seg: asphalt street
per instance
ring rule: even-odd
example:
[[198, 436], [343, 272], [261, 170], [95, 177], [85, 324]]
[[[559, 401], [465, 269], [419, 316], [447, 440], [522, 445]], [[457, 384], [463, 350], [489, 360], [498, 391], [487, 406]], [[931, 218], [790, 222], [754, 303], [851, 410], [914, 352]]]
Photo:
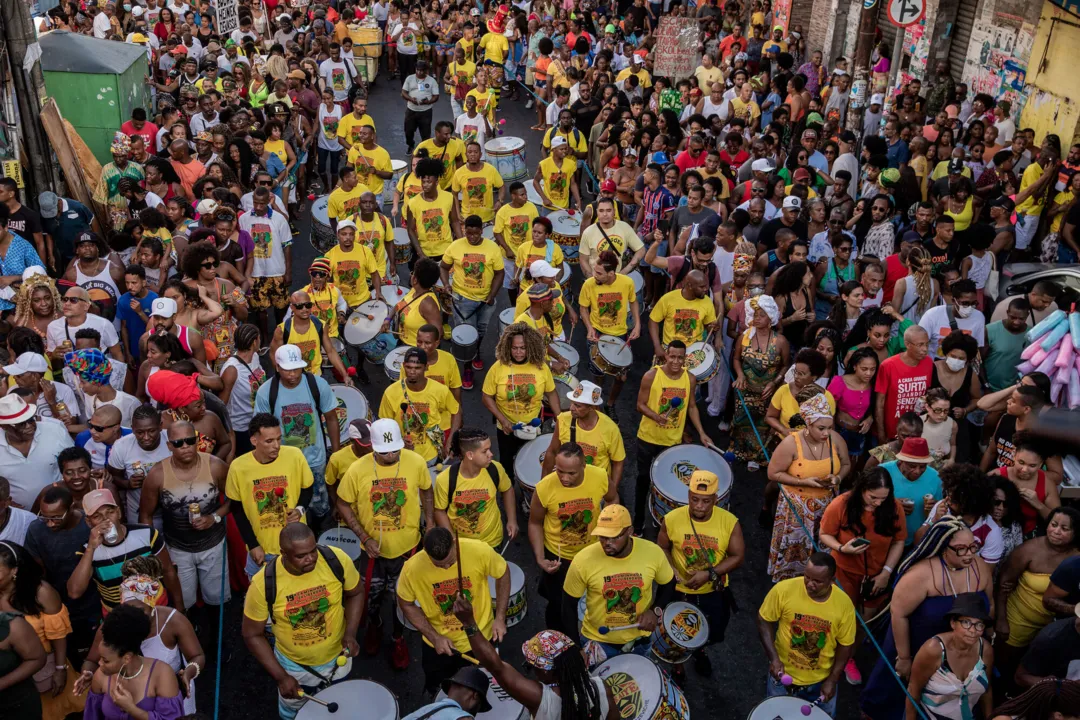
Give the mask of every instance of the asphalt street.
[[[724, 642], [709, 649], [715, 671], [711, 678], [699, 677], [689, 665], [684, 689], [693, 718], [746, 718], [764, 696], [767, 662], [757, 636], [754, 619], [760, 603], [771, 586], [766, 567], [770, 534], [759, 527], [757, 520], [765, 479], [764, 471], [749, 474], [742, 465], [734, 473], [730, 510], [741, 519], [747, 547], [745, 564], [733, 573], [731, 586], [742, 610], [731, 618]], [[226, 661], [222, 667], [220, 718], [276, 717], [276, 686], [244, 647], [239, 633], [243, 598], [235, 598], [226, 609]], [[396, 694], [402, 717], [431, 700], [423, 695], [419, 634], [408, 632], [411, 662], [408, 672], [393, 671], [389, 658], [390, 603], [382, 603], [387, 633], [381, 652], [373, 657], [358, 657], [351, 676], [380, 682]], [[524, 621], [510, 629], [501, 651], [506, 660], [521, 668], [521, 643], [543, 628], [544, 602], [536, 593], [539, 572], [534, 563], [524, 530], [504, 554], [525, 571], [529, 609]], [[398, 83], [386, 77], [384, 59], [382, 72], [370, 95], [368, 110], [377, 125], [378, 141], [393, 158], [406, 159], [402, 118], [405, 110]], [[634, 479], [638, 471], [635, 463], [637, 422], [634, 402], [641, 375], [648, 369], [652, 348], [644, 337], [634, 345], [636, 360], [617, 408], [627, 453], [621, 497], [632, 508]], [[506, 119], [505, 134], [525, 138], [530, 175], [540, 160], [540, 134], [527, 129], [536, 122], [535, 110], [526, 110], [524, 98], [516, 103], [504, 100], [498, 117]], [[294, 288], [307, 283], [306, 268], [316, 254], [310, 243], [310, 212], [305, 212], [293, 245]], [[480, 372], [473, 390], [463, 392], [465, 423], [494, 428], [479, 398], [484, 374]], [[204, 711], [214, 710], [214, 662], [198, 681], [199, 708]], [[380, 369], [367, 366], [372, 385], [360, 387], [374, 408], [389, 381]], [[857, 718], [857, 689], [841, 682], [838, 718]], [[366, 718], [363, 702], [343, 706], [334, 717], [343, 720]], [[700, 405], [705, 430], [723, 447], [729, 439], [716, 430], [717, 419], [709, 418]], [[579, 330], [571, 340], [582, 357], [582, 372], [587, 374], [585, 333]], [[453, 119], [448, 101], [444, 97], [434, 109], [434, 121]], [[482, 356], [490, 362], [498, 330], [482, 339]], [[869, 673], [872, 657], [862, 652], [864, 676]], [[576, 288], [583, 281], [575, 265], [573, 283]], [[508, 306], [505, 294], [499, 300], [499, 310]]]

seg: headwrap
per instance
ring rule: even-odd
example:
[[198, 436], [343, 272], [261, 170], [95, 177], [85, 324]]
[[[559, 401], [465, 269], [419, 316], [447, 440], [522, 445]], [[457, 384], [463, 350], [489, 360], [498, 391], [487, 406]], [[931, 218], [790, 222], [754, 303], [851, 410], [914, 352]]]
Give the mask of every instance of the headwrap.
[[318, 257], [313, 260], [309, 266], [309, 273], [313, 271], [320, 271], [324, 272], [329, 276], [331, 273], [331, 267], [327, 258], [323, 257]]
[[574, 641], [569, 637], [561, 632], [549, 629], [542, 631], [522, 644], [523, 658], [531, 665], [540, 669], [550, 671], [554, 669], [554, 662], [557, 657], [566, 651], [575, 647]]
[[167, 370], [160, 370], [148, 378], [146, 389], [149, 396], [154, 400], [174, 410], [190, 404], [200, 399], [202, 394], [194, 377]]
[[757, 330], [753, 325], [753, 320], [757, 310], [761, 309], [768, 315], [771, 325], [775, 326], [780, 321], [780, 312], [774, 299], [767, 294], [748, 298], [745, 302], [745, 321], [747, 328], [742, 337], [742, 347], [748, 347]]
[[97, 348], [76, 350], [65, 354], [64, 359], [66, 366], [72, 369], [82, 381], [93, 384], [108, 385], [112, 370], [112, 365], [109, 359]]
[[754, 256], [742, 253], [735, 253], [733, 263], [733, 273], [745, 272], [749, 273], [752, 268], [754, 260]]
[[833, 417], [833, 412], [829, 404], [827, 396], [823, 392], [815, 395], [811, 398], [801, 403], [799, 407], [799, 413], [803, 419], [808, 425], [820, 419]]
[[[31, 305], [31, 299], [35, 291], [39, 288], [45, 288], [49, 291], [53, 305], [52, 318], [59, 318], [61, 314], [62, 300], [52, 279], [48, 277], [40, 266], [32, 266], [23, 272], [23, 280], [16, 293], [14, 301], [16, 305], [15, 314], [16, 325], [31, 327], [33, 312]], [[42, 272], [30, 272], [36, 267]]]
[[130, 139], [128, 135], [122, 132], [116, 132], [112, 141], [111, 148], [111, 152], [117, 154], [128, 154], [130, 151]]
[[120, 583], [120, 599], [123, 604], [131, 600], [136, 600], [150, 607], [154, 607], [161, 592], [161, 585], [160, 581], [149, 576], [140, 574], [126, 577]]
[[892, 168], [888, 168], [881, 171], [879, 175], [879, 184], [884, 188], [891, 188], [900, 182], [900, 173], [898, 169]]

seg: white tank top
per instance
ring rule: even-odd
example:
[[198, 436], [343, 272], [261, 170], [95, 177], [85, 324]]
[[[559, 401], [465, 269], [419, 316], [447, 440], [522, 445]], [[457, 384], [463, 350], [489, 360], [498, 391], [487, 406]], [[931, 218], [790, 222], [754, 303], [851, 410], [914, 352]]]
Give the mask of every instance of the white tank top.
[[[153, 614], [156, 631], [154, 635], [141, 642], [141, 651], [143, 656], [166, 663], [171, 667], [174, 673], [178, 673], [187, 665], [182, 656], [179, 643], [173, 648], [167, 648], [161, 638], [161, 633], [175, 614], [176, 610], [172, 608], [164, 624], [159, 625], [157, 608], [155, 608]], [[188, 697], [184, 698], [184, 713], [190, 714], [195, 712], [195, 681], [191, 682], [191, 691]]]
[[971, 266], [968, 272], [968, 279], [975, 283], [978, 289], [983, 289], [991, 271], [993, 262], [993, 254], [988, 251], [986, 251], [981, 259], [973, 254], [969, 256], [971, 262]]
[[[544, 686], [542, 692], [542, 700], [532, 720], [560, 720], [562, 714], [561, 697], [548, 687]], [[608, 713], [608, 701], [605, 684], [602, 679], [594, 677], [590, 679], [599, 693], [600, 713], [600, 718], [606, 718]]]
[[[905, 278], [905, 291], [900, 305], [900, 309], [904, 317], [918, 324], [921, 317], [918, 312], [918, 307], [916, 291], [916, 284], [913, 276], [910, 275]], [[925, 310], [940, 304], [940, 297], [932, 299]]]
[[76, 276], [76, 284], [87, 290], [92, 300], [98, 302], [105, 300], [109, 301], [114, 308], [121, 294], [118, 287], [110, 274], [110, 263], [106, 257], [103, 268], [97, 275], [91, 276], [83, 273], [79, 263], [75, 262]]
[[713, 104], [710, 96], [706, 96], [704, 100], [702, 114], [707, 120], [714, 114], [724, 120], [727, 101], [723, 99], [719, 105]]

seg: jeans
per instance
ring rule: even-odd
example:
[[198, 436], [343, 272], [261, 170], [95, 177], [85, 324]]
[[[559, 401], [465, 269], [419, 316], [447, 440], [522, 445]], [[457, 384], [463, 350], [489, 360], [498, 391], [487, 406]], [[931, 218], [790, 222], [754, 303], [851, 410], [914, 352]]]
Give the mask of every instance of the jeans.
[[461, 325], [471, 325], [477, 329], [481, 341], [485, 336], [488, 325], [495, 311], [495, 305], [489, 305], [485, 302], [465, 298], [457, 293], [453, 293], [454, 311], [454, 326]]
[[[821, 682], [806, 686], [793, 685], [785, 687], [769, 673], [767, 680], [766, 697], [792, 696], [812, 702], [819, 698], [821, 690]], [[835, 717], [837, 694], [836, 692], [829, 701], [817, 704], [819, 708], [831, 717]]]
[[432, 110], [427, 110], [420, 112], [405, 108], [404, 129], [405, 138], [408, 148], [414, 148], [416, 143], [413, 142], [414, 134], [419, 131], [421, 141], [429, 139], [431, 135]]

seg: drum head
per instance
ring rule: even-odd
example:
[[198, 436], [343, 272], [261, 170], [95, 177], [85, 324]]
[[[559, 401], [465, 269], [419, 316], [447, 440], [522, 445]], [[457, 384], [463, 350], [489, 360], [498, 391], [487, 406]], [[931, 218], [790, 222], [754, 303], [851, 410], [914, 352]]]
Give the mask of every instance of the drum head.
[[499, 313], [499, 319], [501, 323], [508, 326], [513, 324], [516, 313], [516, 308], [510, 306]]
[[656, 713], [664, 696], [664, 681], [660, 671], [654, 663], [647, 659], [636, 655], [624, 654], [615, 657], [600, 665], [593, 673], [596, 677], [600, 677], [610, 689], [619, 709], [619, 716], [625, 720], [652, 720]]
[[348, 425], [352, 420], [361, 419], [370, 419], [370, 406], [366, 398], [361, 391], [356, 388], [340, 384], [329, 385], [337, 398], [340, 437], [346, 438]]
[[598, 339], [597, 349], [601, 356], [610, 363], [619, 367], [629, 367], [633, 361], [633, 352], [625, 340], [608, 335], [601, 335]]
[[553, 375], [556, 388], [556, 393], [560, 400], [560, 405], [561, 411], [567, 411], [570, 409], [571, 401], [567, 395], [577, 389], [581, 385], [576, 377], [568, 373], [565, 374]]
[[672, 447], [659, 454], [654, 461], [651, 470], [652, 483], [660, 493], [678, 505], [687, 505], [689, 500], [688, 485], [692, 473], [698, 469], [711, 471], [718, 476], [718, 497], [723, 497], [730, 492], [732, 477], [730, 468], [721, 455], [700, 445], [685, 444]]
[[385, 304], [389, 307], [393, 307], [409, 293], [409, 288], [401, 286], [384, 284], [380, 288], [380, 296]]
[[695, 606], [688, 602], [677, 601], [668, 604], [664, 611], [663, 622], [668, 636], [675, 640], [683, 647], [693, 650], [703, 647], [708, 640], [709, 628], [707, 620], [702, 612]]
[[580, 218], [576, 215], [570, 215], [566, 210], [561, 210], [548, 216], [552, 223], [554, 233], [570, 237], [577, 237], [580, 233]]
[[[487, 699], [492, 709], [488, 712], [475, 714], [476, 720], [517, 720], [530, 717], [523, 706], [511, 697], [486, 670], [480, 668], [489, 679], [489, 688], [487, 694]], [[435, 699], [438, 701], [446, 698], [446, 694], [440, 690]]]
[[[525, 583], [525, 576], [523, 571], [517, 564], [507, 561], [508, 570], [510, 574], [510, 594], [511, 596], [523, 590]], [[489, 576], [488, 581], [490, 597], [494, 599], [496, 596], [495, 579]]]
[[580, 360], [580, 356], [577, 350], [567, 343], [562, 341], [553, 341], [551, 344], [557, 352], [570, 363], [571, 367], [577, 366]]
[[642, 292], [644, 285], [643, 275], [637, 270], [633, 270], [628, 273], [628, 275], [633, 282], [636, 294]]
[[520, 450], [515, 458], [514, 465], [515, 477], [526, 487], [534, 490], [541, 477], [541, 466], [548, 447], [551, 442], [551, 434], [544, 434], [525, 444]]
[[326, 226], [330, 225], [328, 210], [329, 195], [317, 198], [312, 204], [311, 209], [312, 217], [314, 221]]
[[391, 166], [392, 172], [396, 173], [404, 171], [406, 169], [407, 165], [406, 161], [397, 159], [391, 159]]
[[829, 720], [830, 716], [818, 707], [810, 705], [810, 714], [804, 715], [801, 708], [810, 704], [806, 701], [795, 697], [781, 696], [766, 699], [751, 712], [746, 720]]
[[387, 371], [392, 371], [399, 376], [403, 363], [405, 354], [413, 348], [410, 346], [399, 346], [390, 352], [384, 360], [384, 364]]
[[535, 186], [535, 181], [526, 182], [527, 195], [527, 199], [535, 205], [539, 207], [543, 206], [543, 201], [538, 191]]
[[495, 237], [494, 232], [494, 225], [485, 225], [482, 230], [482, 237], [490, 240], [494, 241]]
[[525, 147], [525, 141], [520, 138], [509, 136], [503, 136], [486, 141], [485, 146], [485, 150], [489, 153], [508, 153]]
[[347, 554], [350, 559], [355, 560], [359, 558], [361, 553], [361, 544], [358, 537], [348, 527], [336, 527], [328, 530], [322, 533], [319, 538], [319, 543], [323, 545], [327, 545], [339, 548]]
[[474, 327], [470, 325], [459, 325], [452, 330], [451, 338], [454, 344], [462, 346], [469, 346], [478, 342], [479, 338], [478, 330]]
[[379, 332], [389, 313], [386, 303], [380, 300], [370, 300], [359, 306], [349, 317], [343, 329], [343, 334], [347, 343], [354, 345], [361, 345], [373, 339]]
[[296, 720], [399, 720], [399, 711], [397, 699], [391, 691], [381, 684], [367, 680], [348, 680], [333, 685], [317, 693], [316, 697], [326, 702], [338, 702], [338, 709], [336, 713], [331, 714], [328, 709], [314, 702], [306, 702], [296, 715]]
[[703, 373], [714, 365], [716, 361], [716, 352], [714, 347], [710, 344], [698, 341], [692, 344], [687, 348], [686, 359], [686, 368], [696, 377], [699, 372]]
[[396, 246], [405, 246], [410, 244], [410, 240], [407, 228], [395, 228], [393, 232], [393, 241]]
[[571, 276], [571, 266], [568, 262], [564, 261], [561, 268], [561, 273], [559, 277], [558, 283], [563, 286], [569, 283]]

